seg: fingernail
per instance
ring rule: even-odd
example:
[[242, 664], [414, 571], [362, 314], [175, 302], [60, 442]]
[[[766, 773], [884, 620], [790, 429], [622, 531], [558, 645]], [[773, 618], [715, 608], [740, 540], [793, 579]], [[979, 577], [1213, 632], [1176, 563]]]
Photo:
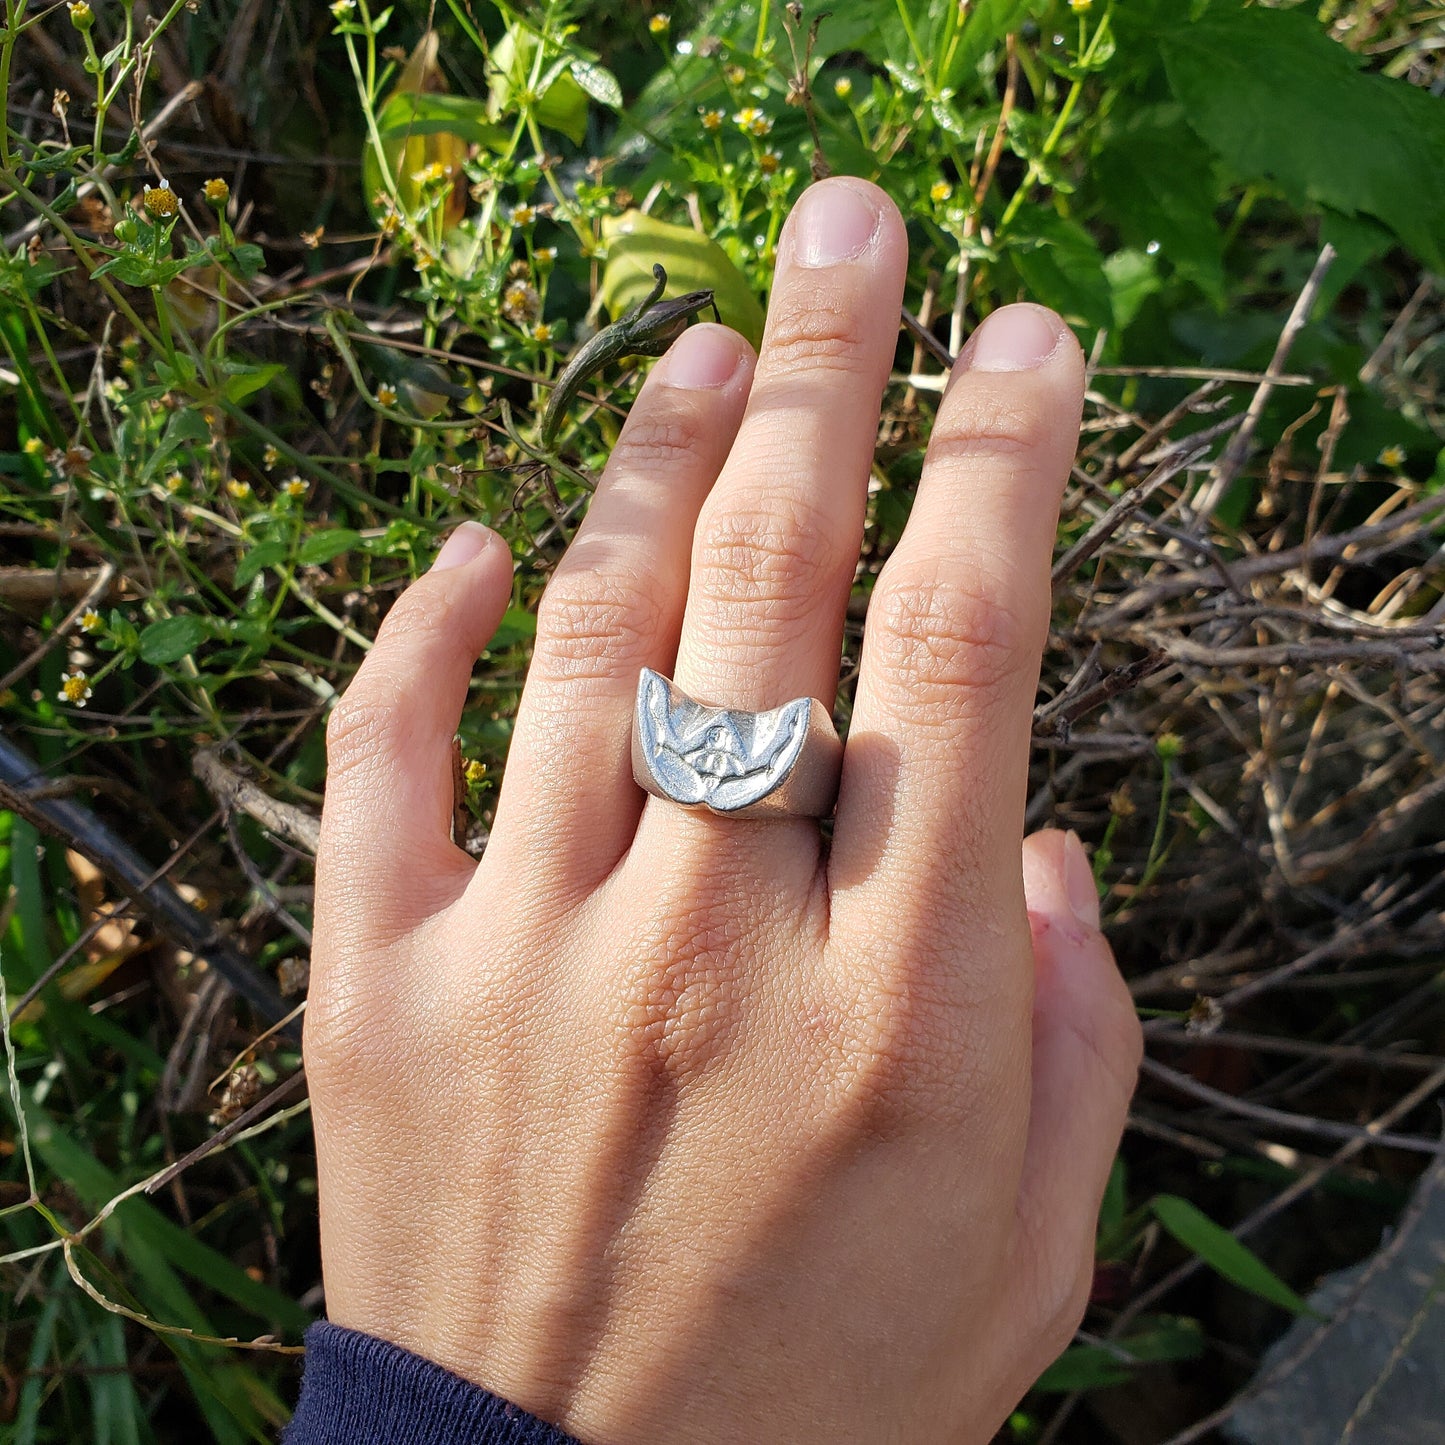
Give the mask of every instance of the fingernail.
[[795, 259], [802, 265], [813, 267], [826, 266], [859, 256], [870, 244], [881, 228], [882, 214], [872, 193], [841, 179], [832, 179], [814, 184], [804, 192], [796, 207], [792, 230], [792, 246]]
[[743, 352], [737, 335], [724, 327], [712, 324], [699, 324], [688, 329], [673, 343], [657, 366], [665, 383], [680, 388], [715, 389], [724, 385], [736, 375], [742, 362]]
[[985, 319], [974, 333], [963, 355], [968, 369], [1001, 372], [1032, 369], [1047, 360], [1058, 347], [1063, 335], [1061, 324], [1053, 314], [1045, 308], [1026, 303], [1020, 303], [1000, 308]]
[[1064, 850], [1064, 885], [1071, 909], [1077, 919], [1091, 929], [1098, 930], [1101, 924], [1100, 904], [1092, 868], [1083, 844], [1076, 833], [1069, 831], [1065, 834]]
[[461, 566], [473, 560], [491, 545], [495, 534], [478, 522], [470, 521], [461, 524], [453, 531], [439, 551], [429, 570], [436, 572]]

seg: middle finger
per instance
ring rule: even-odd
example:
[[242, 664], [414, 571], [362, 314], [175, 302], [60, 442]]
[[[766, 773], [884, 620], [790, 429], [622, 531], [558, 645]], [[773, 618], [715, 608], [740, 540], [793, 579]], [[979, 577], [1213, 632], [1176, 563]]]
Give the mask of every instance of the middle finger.
[[[859, 553], [882, 392], [895, 354], [908, 245], [901, 217], [885, 192], [863, 180], [839, 177], [816, 183], [805, 192], [784, 227], [767, 324], [748, 405], [734, 446], [695, 528], [688, 598], [675, 671], [677, 687], [700, 702], [750, 710], [766, 709], [811, 694], [831, 709], [837, 685], [844, 611]], [[648, 808], [643, 827], [656, 826], [660, 810], [673, 820], [691, 817], [667, 804]]]

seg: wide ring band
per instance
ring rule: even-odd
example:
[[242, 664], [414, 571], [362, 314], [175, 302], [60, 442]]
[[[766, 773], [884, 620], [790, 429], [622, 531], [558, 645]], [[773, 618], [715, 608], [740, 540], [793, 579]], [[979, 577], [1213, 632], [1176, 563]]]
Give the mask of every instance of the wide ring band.
[[837, 795], [843, 747], [826, 708], [813, 697], [796, 699], [769, 711], [751, 712], [708, 705], [687, 697], [671, 680], [645, 667], [639, 678], [632, 737], [633, 774], [637, 783], [649, 793], [686, 807], [734, 817], [823, 817], [831, 814]]

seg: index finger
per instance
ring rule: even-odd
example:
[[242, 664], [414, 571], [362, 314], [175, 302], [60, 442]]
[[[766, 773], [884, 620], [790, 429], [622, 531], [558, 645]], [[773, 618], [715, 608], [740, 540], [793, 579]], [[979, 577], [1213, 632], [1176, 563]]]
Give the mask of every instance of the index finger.
[[960, 357], [939, 409], [915, 505], [901, 540], [881, 572], [869, 605], [859, 681], [847, 746], [830, 869], [835, 913], [861, 907], [860, 921], [915, 909], [933, 937], [954, 936], [949, 923], [975, 924], [1023, 916], [1020, 858], [1033, 704], [1051, 604], [1049, 573], [1060, 499], [1076, 448], [1083, 393], [1084, 363], [1077, 341], [1054, 312], [1027, 304], [1004, 307], [986, 319]]

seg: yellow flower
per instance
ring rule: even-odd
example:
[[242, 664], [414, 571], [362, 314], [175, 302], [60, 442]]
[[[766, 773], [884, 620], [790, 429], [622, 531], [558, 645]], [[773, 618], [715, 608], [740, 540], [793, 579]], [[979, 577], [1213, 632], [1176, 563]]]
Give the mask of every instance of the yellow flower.
[[1391, 444], [1382, 449], [1378, 457], [1379, 464], [1390, 469], [1401, 469], [1407, 461], [1407, 452], [1401, 444]]
[[546, 344], [552, 339], [553, 331], [550, 325], [544, 322], [539, 322], [532, 328], [532, 339], [541, 344]]
[[650, 32], [654, 35], [660, 35], [666, 33], [670, 26], [670, 16], [660, 13], [651, 17], [648, 26]]
[[451, 173], [450, 167], [440, 160], [431, 162], [412, 174], [412, 180], [419, 186], [438, 184], [447, 180]]
[[780, 153], [775, 149], [767, 148], [759, 156], [758, 161], [761, 172], [765, 175], [770, 176], [776, 173], [780, 166], [782, 158]]
[[76, 0], [68, 6], [73, 26], [78, 30], [84, 32], [92, 28], [94, 16], [91, 6], [84, 0]]
[[852, 79], [845, 75], [837, 78], [834, 83], [834, 91], [836, 96], [841, 99], [846, 99], [851, 95], [853, 87]]
[[714, 133], [720, 130], [725, 118], [725, 113], [718, 109], [706, 109], [700, 108], [701, 122], [703, 129], [708, 132]]
[[176, 495], [185, 488], [186, 481], [183, 475], [177, 471], [168, 475], [164, 483], [165, 490], [172, 495]]
[[377, 387], [376, 398], [379, 404], [384, 407], [391, 408], [396, 406], [398, 397], [395, 387], [388, 383], [382, 383]]
[[58, 700], [82, 709], [93, 694], [85, 673], [77, 669], [63, 675], [61, 686], [56, 696]]
[[275, 467], [280, 458], [277, 448], [273, 444], [268, 444], [263, 451], [263, 465], [268, 471]]
[[744, 66], [734, 64], [726, 67], [724, 71], [725, 78], [730, 85], [737, 86], [742, 85], [748, 76]]
[[294, 475], [283, 484], [283, 490], [288, 497], [295, 499], [303, 498], [309, 490], [308, 484], [298, 475]]
[[83, 632], [90, 634], [100, 631], [104, 625], [104, 620], [99, 612], [92, 608], [84, 612], [79, 619], [78, 625]]
[[1069, 0], [1069, 7], [1075, 14], [1083, 14], [1089, 11], [1092, 7], [1093, 0]]
[[207, 202], [217, 206], [223, 205], [229, 200], [230, 192], [228, 183], [222, 178], [212, 178], [205, 182], [203, 188], [204, 197]]
[[487, 765], [479, 760], [469, 760], [465, 769], [465, 778], [468, 785], [474, 787], [480, 784], [487, 776]]
[[25, 442], [23, 446], [24, 453], [32, 458], [42, 456], [46, 450], [46, 445], [43, 439], [37, 436], [30, 436]]
[[146, 185], [143, 198], [143, 207], [150, 217], [158, 220], [173, 217], [178, 213], [179, 207], [178, 199], [167, 183], [163, 181], [157, 188]]
[[765, 136], [772, 130], [773, 121], [757, 107], [746, 106], [733, 116], [734, 122], [742, 129], [757, 137]]
[[236, 500], [243, 500], [251, 496], [252, 490], [250, 483], [239, 479], [233, 478], [226, 483], [226, 491]]
[[949, 182], [941, 180], [933, 184], [930, 190], [930, 198], [936, 203], [944, 203], [953, 196], [953, 187]]
[[337, 21], [343, 21], [349, 17], [355, 9], [355, 0], [334, 0], [330, 7], [331, 12]]
[[517, 226], [529, 226], [533, 224], [537, 215], [536, 207], [525, 203], [514, 206], [511, 213], [512, 223]]

